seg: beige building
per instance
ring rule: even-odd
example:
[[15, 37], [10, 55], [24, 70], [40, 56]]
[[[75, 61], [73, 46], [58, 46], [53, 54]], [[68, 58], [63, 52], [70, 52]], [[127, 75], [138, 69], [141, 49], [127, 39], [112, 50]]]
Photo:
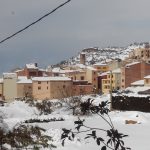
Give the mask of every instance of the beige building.
[[142, 60], [149, 63], [150, 61], [150, 48], [148, 47], [144, 47], [146, 48], [138, 48], [134, 50], [131, 52], [130, 51], [129, 57], [135, 59]]
[[31, 79], [27, 79], [27, 77], [25, 76], [18, 76], [17, 87], [17, 98], [30, 97], [32, 97], [32, 80]]
[[94, 90], [98, 91], [98, 76], [97, 69], [96, 69], [92, 67], [86, 67], [86, 76], [85, 80], [89, 81], [87, 82], [93, 85]]
[[2, 99], [3, 95], [3, 78], [0, 78], [0, 99]]
[[4, 98], [6, 101], [10, 101], [14, 100], [17, 96], [17, 77], [16, 73], [4, 73], [3, 76], [3, 94]]
[[113, 60], [108, 63], [109, 69], [110, 70], [114, 70], [118, 68], [121, 68], [123, 64], [122, 60], [120, 59], [115, 59], [117, 60]]
[[87, 79], [86, 78], [86, 72], [82, 70], [69, 70], [71, 71], [67, 71], [65, 72], [65, 76], [66, 76], [72, 79], [73, 80], [80, 80], [78, 81], [83, 80]]
[[150, 86], [150, 75], [146, 76], [144, 78], [144, 86]]
[[121, 69], [117, 68], [119, 69], [116, 69], [111, 72], [109, 72], [111, 71], [107, 72], [107, 76], [106, 79], [102, 79], [102, 92], [105, 94], [109, 93], [111, 89], [112, 90], [117, 90], [121, 88]]
[[72, 94], [72, 80], [70, 78], [66, 77], [35, 77], [33, 78], [32, 79], [32, 86], [33, 90], [32, 94], [34, 99], [43, 99], [41, 100], [48, 99], [57, 99], [71, 96]]

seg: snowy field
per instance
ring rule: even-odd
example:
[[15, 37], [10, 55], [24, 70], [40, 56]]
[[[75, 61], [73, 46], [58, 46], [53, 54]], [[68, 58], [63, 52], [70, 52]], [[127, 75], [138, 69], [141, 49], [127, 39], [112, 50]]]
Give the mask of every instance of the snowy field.
[[[64, 148], [61, 144], [61, 140], [60, 139], [62, 131], [61, 129], [64, 128], [70, 129], [74, 129], [74, 121], [78, 118], [77, 116], [73, 116], [71, 110], [68, 110], [64, 107], [57, 109], [50, 114], [48, 115], [39, 115], [38, 111], [35, 107], [31, 107], [27, 104], [23, 102], [19, 101], [15, 101], [9, 104], [5, 104], [5, 106], [0, 106], [0, 110], [4, 115], [4, 122], [9, 126], [7, 127], [10, 131], [15, 125], [19, 124], [25, 120], [37, 118], [39, 119], [54, 118], [61, 118], [61, 117], [65, 119], [65, 121], [61, 121], [45, 123], [32, 123], [32, 126], [36, 124], [41, 127], [47, 130], [45, 134], [49, 135], [53, 137], [53, 144], [57, 146], [56, 150], [91, 150], [91, 149], [95, 150], [99, 150], [100, 148], [98, 147], [93, 139], [88, 139], [84, 140], [85, 134], [79, 134], [77, 138], [73, 141], [72, 142], [68, 141], [66, 141]], [[115, 127], [115, 128], [119, 130], [119, 132], [129, 135], [129, 137], [124, 138], [125, 146], [129, 147], [133, 150], [150, 150], [150, 141], [149, 143], [150, 137], [150, 113], [147, 113], [131, 111], [119, 112], [121, 111], [111, 111], [110, 114], [112, 120]], [[80, 117], [85, 119], [85, 124], [89, 126], [96, 127], [104, 128], [105, 129], [109, 129], [109, 127], [99, 116], [93, 115], [92, 116]], [[108, 100], [109, 98], [108, 96], [104, 96], [100, 98], [96, 96], [95, 101], [97, 104], [100, 100]], [[137, 121], [137, 124], [125, 124], [125, 120], [132, 120]]]

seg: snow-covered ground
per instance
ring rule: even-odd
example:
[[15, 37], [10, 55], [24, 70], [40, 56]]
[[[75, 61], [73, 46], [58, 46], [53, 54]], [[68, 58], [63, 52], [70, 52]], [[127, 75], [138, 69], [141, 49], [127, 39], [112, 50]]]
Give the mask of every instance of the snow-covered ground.
[[[9, 104], [5, 104], [5, 106], [0, 106], [0, 112], [3, 113], [4, 117], [4, 122], [9, 126], [6, 128], [12, 129], [15, 125], [20, 123], [27, 119], [36, 118], [42, 119], [49, 118], [59, 118], [61, 117], [65, 119], [65, 121], [60, 121], [45, 123], [34, 123], [41, 127], [46, 129], [46, 134], [52, 136], [54, 141], [52, 142], [57, 146], [56, 150], [92, 150], [90, 149], [96, 150], [100, 149], [96, 144], [94, 140], [92, 139], [88, 139], [84, 140], [85, 134], [80, 134], [73, 142], [67, 141], [64, 147], [61, 145], [61, 141], [60, 139], [62, 131], [61, 129], [64, 128], [70, 129], [74, 129], [74, 122], [78, 117], [72, 115], [71, 110], [67, 110], [65, 107], [63, 108], [56, 109], [55, 111], [48, 115], [40, 115], [39, 117], [39, 113], [38, 111], [35, 107], [31, 107], [27, 104], [23, 102], [19, 101], [15, 101]], [[134, 150], [149, 150], [150, 145], [149, 141], [150, 137], [149, 130], [150, 132], [150, 113], [146, 113], [134, 111], [111, 111], [110, 114], [112, 120], [115, 127], [116, 128], [122, 133], [129, 135], [129, 137], [124, 138], [125, 144], [125, 146], [130, 147]], [[104, 128], [105, 129], [109, 129], [109, 127], [99, 116], [93, 115], [92, 116], [80, 117], [85, 119], [85, 124], [89, 126], [96, 127]], [[95, 98], [95, 103], [97, 103], [101, 100], [108, 100], [109, 96], [107, 94], [106, 96], [98, 97]], [[132, 120], [137, 121], [137, 124], [125, 124], [125, 120]], [[89, 97], [84, 97], [85, 100]]]

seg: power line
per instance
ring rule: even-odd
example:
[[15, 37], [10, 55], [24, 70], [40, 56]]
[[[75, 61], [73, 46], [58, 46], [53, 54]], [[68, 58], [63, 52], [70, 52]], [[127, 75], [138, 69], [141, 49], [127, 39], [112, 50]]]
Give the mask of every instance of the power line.
[[61, 4], [48, 13], [38, 19], [25, 27], [22, 29], [9, 36], [4, 39], [0, 41], [0, 44], [6, 41], [20, 33], [32, 26], [40, 21], [46, 17], [50, 15], [60, 8], [62, 7], [71, 1], [72, 0], [67, 0], [67, 1]]

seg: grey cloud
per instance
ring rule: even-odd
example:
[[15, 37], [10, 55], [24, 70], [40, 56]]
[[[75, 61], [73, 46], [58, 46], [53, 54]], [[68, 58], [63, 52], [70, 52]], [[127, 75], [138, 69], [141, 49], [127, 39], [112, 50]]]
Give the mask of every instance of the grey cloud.
[[[19, 35], [12, 39], [11, 39], [0, 45], [0, 72], [11, 69], [13, 67], [18, 65], [22, 66], [26, 63], [34, 61], [40, 62], [39, 63], [44, 66], [50, 64], [56, 63], [62, 60], [70, 57], [78, 53], [82, 48], [96, 46], [102, 47], [111, 46], [126, 46], [132, 42], [139, 41], [149, 41], [150, 29], [149, 31], [150, 19], [150, 11], [149, 7], [150, 1], [148, 0], [72, 0], [70, 3], [53, 14]], [[22, 28], [51, 10], [59, 4], [66, 0], [56, 0], [58, 1], [48, 0], [28, 0], [24, 1], [16, 0], [0, 0], [0, 40]]]

